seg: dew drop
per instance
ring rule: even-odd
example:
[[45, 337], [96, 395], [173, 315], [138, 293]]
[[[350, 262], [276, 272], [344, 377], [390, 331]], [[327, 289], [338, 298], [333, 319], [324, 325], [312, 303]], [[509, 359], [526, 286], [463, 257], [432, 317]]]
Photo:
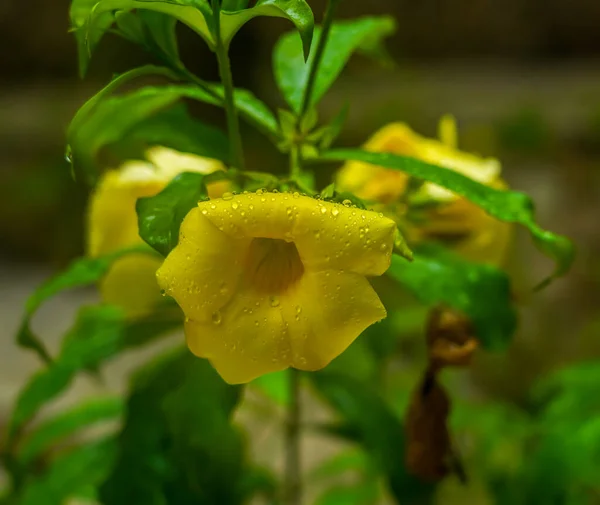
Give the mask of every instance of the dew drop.
[[228, 292], [228, 288], [226, 284], [226, 283], [223, 282], [220, 286], [219, 291], [221, 295], [226, 295]]
[[266, 190], [263, 188], [261, 188], [256, 191], [257, 196], [258, 195], [262, 195]]
[[327, 208], [323, 206], [320, 209], [321, 213], [324, 214], [327, 212]]
[[221, 312], [217, 310], [218, 311], [213, 312], [211, 319], [213, 324], [218, 325], [222, 322], [222, 317]]
[[273, 188], [272, 193], [278, 193], [280, 192], [276, 189], [274, 189]]
[[296, 199], [300, 197], [300, 194], [298, 192], [294, 192], [292, 195], [292, 197]]
[[338, 208], [333, 208], [331, 212], [334, 217], [337, 217], [338, 216], [340, 212]]
[[226, 192], [222, 195], [222, 199], [228, 201], [233, 199], [234, 195], [230, 192]]
[[249, 210], [253, 210], [254, 209], [254, 205], [251, 204], [248, 206]]
[[352, 204], [351, 200], [346, 199], [344, 200], [343, 200], [342, 204], [346, 207], [350, 207]]
[[383, 243], [382, 245], [381, 243], [380, 250], [382, 251], [386, 251], [387, 249], [387, 244]]
[[210, 208], [214, 210], [215, 208], [216, 210], [216, 206], [214, 203], [210, 205]]
[[278, 307], [280, 304], [280, 300], [278, 296], [272, 295], [274, 296], [270, 296], [270, 303], [271, 307]]
[[160, 293], [163, 296], [167, 296], [166, 290], [162, 289], [161, 288]]
[[233, 210], [237, 210], [239, 208], [239, 204], [237, 202], [233, 202], [232, 205], [231, 204]]
[[201, 213], [204, 215], [207, 215], [208, 213], [207, 209], [202, 209]]

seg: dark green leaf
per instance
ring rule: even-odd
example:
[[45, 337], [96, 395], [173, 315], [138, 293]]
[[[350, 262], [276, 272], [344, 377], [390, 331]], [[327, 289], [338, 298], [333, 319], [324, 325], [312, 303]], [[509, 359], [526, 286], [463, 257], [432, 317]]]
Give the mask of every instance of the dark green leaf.
[[[337, 22], [333, 24], [318, 72], [315, 83], [310, 106], [316, 105], [335, 81], [354, 52], [361, 52], [371, 55], [376, 54], [381, 47], [382, 40], [395, 31], [395, 21], [389, 17], [365, 17], [354, 20]], [[306, 62], [300, 42], [294, 33], [285, 34], [277, 44], [274, 53], [274, 72], [277, 83], [285, 99], [295, 112], [299, 112], [303, 95], [308, 81], [309, 71], [321, 33], [320, 29], [316, 27], [310, 56]]]
[[378, 502], [379, 494], [379, 489], [376, 481], [368, 481], [366, 482], [360, 482], [349, 485], [341, 486], [341, 485], [330, 488], [316, 500], [315, 505], [371, 505]]
[[90, 13], [98, 0], [72, 0], [70, 11], [70, 17], [71, 27], [76, 37], [80, 75], [82, 76], [86, 74], [89, 63], [90, 48], [94, 48], [100, 41], [105, 32], [109, 29], [113, 22], [113, 18], [110, 13], [106, 13], [96, 18], [94, 28], [88, 31], [83, 28], [87, 23]]
[[227, 172], [217, 172], [208, 175], [188, 172], [184, 172], [175, 177], [164, 190], [154, 196], [138, 199], [136, 206], [138, 217], [139, 234], [148, 244], [165, 257], [177, 245], [179, 237], [179, 229], [183, 220], [192, 208], [196, 207], [199, 201], [207, 198], [206, 182], [210, 180], [224, 179], [228, 177]]
[[565, 274], [573, 263], [575, 251], [573, 243], [566, 237], [546, 231], [539, 227], [535, 221], [533, 203], [527, 195], [519, 192], [498, 190], [482, 184], [452, 170], [429, 164], [414, 158], [384, 153], [369, 152], [357, 149], [336, 149], [321, 154], [320, 160], [344, 161], [355, 160], [405, 172], [414, 177], [432, 182], [466, 198], [482, 208], [491, 215], [503, 221], [518, 223], [528, 228], [538, 248], [556, 262], [556, 270], [550, 278], [542, 282], [538, 288], [544, 287], [554, 278]]
[[74, 408], [45, 421], [39, 426], [20, 443], [17, 452], [17, 460], [24, 465], [28, 465], [36, 459], [44, 455], [54, 446], [63, 439], [72, 436], [80, 430], [87, 428], [96, 423], [117, 419], [123, 414], [124, 408], [123, 399], [115, 397], [111, 397], [88, 401]]
[[385, 403], [374, 387], [370, 387], [361, 381], [344, 374], [332, 373], [326, 370], [309, 375], [318, 391], [336, 412], [344, 424], [346, 431], [355, 436], [356, 440], [366, 452], [375, 466], [386, 478], [393, 494], [400, 504], [426, 504], [431, 503], [434, 487], [424, 484], [408, 474], [404, 466], [405, 442], [402, 424]]
[[19, 505], [63, 505], [68, 499], [77, 495], [91, 486], [95, 486], [103, 480], [109, 472], [115, 459], [117, 446], [114, 439], [110, 438], [104, 440], [89, 442], [55, 459], [51, 464], [50, 468], [40, 476], [32, 479], [27, 485], [19, 501]]
[[308, 55], [311, 45], [314, 27], [314, 17], [311, 8], [305, 0], [258, 0], [254, 7], [233, 12], [229, 11], [221, 11], [221, 36], [226, 47], [227, 47], [237, 32], [245, 23], [254, 18], [260, 16], [279, 17], [288, 19], [294, 24], [300, 36], [301, 46], [301, 54]]
[[149, 10], [140, 10], [137, 14], [147, 28], [151, 36], [151, 40], [157, 47], [168, 59], [173, 64], [179, 63], [179, 53], [177, 40], [175, 31], [176, 27], [177, 19], [165, 14]]
[[[104, 34], [110, 27], [114, 19], [113, 13], [120, 11], [141, 10], [148, 10], [172, 17], [185, 24], [206, 40], [210, 47], [214, 47], [214, 42], [209, 27], [212, 17], [212, 10], [207, 0], [97, 0], [93, 2], [86, 0], [74, 0], [72, 7], [71, 20], [80, 48], [80, 59], [81, 67], [84, 73], [88, 63], [89, 57]], [[166, 54], [173, 55], [173, 38], [169, 30], [168, 40], [164, 38], [154, 39], [160, 49], [167, 50]], [[150, 26], [151, 32], [155, 35], [159, 33], [156, 25]], [[78, 8], [73, 12], [75, 3]], [[164, 26], [158, 30], [163, 30]]]
[[440, 247], [425, 246], [415, 251], [413, 262], [408, 262], [398, 256], [393, 256], [391, 266], [387, 274], [413, 293], [421, 302], [433, 306], [440, 304], [445, 304], [466, 314], [473, 322], [479, 339], [484, 347], [492, 350], [505, 349], [510, 343], [516, 327], [516, 314], [513, 306], [509, 279], [506, 273], [492, 266], [469, 262], [454, 254]]
[[239, 10], [246, 9], [249, 3], [249, 0], [222, 0], [222, 9], [226, 11], [235, 11]]
[[206, 360], [198, 360], [186, 349], [178, 349], [138, 373], [133, 382], [124, 427], [119, 439], [119, 456], [112, 474], [101, 489], [101, 501], [106, 505], [188, 503], [240, 504], [243, 500], [242, 488], [248, 489], [242, 480], [244, 461], [240, 434], [231, 424], [231, 415], [239, 400], [241, 387], [226, 385]]
[[147, 148], [151, 146], [167, 146], [180, 152], [193, 154], [204, 157], [221, 160], [228, 164], [229, 158], [229, 142], [227, 137], [221, 130], [196, 120], [189, 115], [184, 104], [177, 104], [167, 110], [147, 119], [133, 128], [123, 140], [124, 144], [128, 145], [141, 144], [140, 155]]
[[168, 311], [153, 314], [146, 319], [131, 321], [126, 320], [122, 311], [116, 307], [107, 306], [84, 307], [80, 312], [76, 323], [63, 340], [63, 345], [59, 355], [50, 365], [33, 376], [25, 386], [18, 396], [9, 426], [10, 439], [13, 440], [26, 423], [30, 421], [42, 407], [66, 390], [77, 373], [85, 370], [96, 369], [107, 361], [126, 349], [143, 345], [164, 334], [181, 323], [180, 314]]
[[114, 261], [126, 255], [134, 253], [140, 253], [155, 254], [145, 246], [137, 246], [132, 248], [125, 249], [97, 258], [81, 258], [74, 261], [67, 269], [40, 285], [28, 299], [25, 306], [25, 313], [16, 337], [17, 345], [33, 350], [46, 362], [50, 362], [51, 358], [44, 345], [31, 329], [30, 325], [32, 317], [41, 305], [47, 300], [63, 290], [94, 284], [104, 276]]

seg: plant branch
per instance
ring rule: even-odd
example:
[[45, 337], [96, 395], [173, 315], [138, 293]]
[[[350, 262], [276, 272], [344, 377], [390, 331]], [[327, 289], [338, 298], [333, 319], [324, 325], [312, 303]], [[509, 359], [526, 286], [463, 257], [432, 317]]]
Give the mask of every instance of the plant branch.
[[227, 123], [230, 142], [231, 156], [232, 162], [237, 169], [242, 170], [245, 168], [241, 135], [238, 115], [235, 103], [233, 79], [231, 69], [231, 65], [227, 47], [225, 46], [221, 37], [220, 22], [220, 0], [213, 0], [213, 8], [216, 46], [215, 50], [218, 62], [220, 76], [224, 91], [224, 103], [227, 119]]
[[286, 459], [284, 489], [284, 505], [301, 505], [302, 501], [302, 488], [301, 475], [300, 452], [300, 429], [301, 403], [299, 398], [301, 373], [298, 370], [291, 368], [288, 375], [289, 385], [289, 399], [285, 435]]

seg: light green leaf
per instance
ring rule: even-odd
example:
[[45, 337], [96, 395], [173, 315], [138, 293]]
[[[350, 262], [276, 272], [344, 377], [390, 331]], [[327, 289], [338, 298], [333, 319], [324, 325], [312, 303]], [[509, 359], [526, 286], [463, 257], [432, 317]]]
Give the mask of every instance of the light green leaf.
[[228, 174], [224, 172], [215, 172], [209, 175], [185, 172], [175, 177], [164, 190], [154, 196], [141, 198], [137, 200], [136, 209], [138, 215], [139, 233], [143, 240], [165, 257], [177, 245], [179, 237], [179, 229], [183, 220], [192, 208], [196, 207], [198, 202], [207, 198], [207, 192], [206, 185], [208, 181], [214, 181], [227, 178]]
[[23, 465], [28, 465], [38, 458], [42, 457], [60, 441], [75, 434], [79, 431], [98, 423], [119, 418], [124, 413], [124, 403], [122, 399], [117, 397], [110, 397], [101, 399], [95, 399], [81, 404], [70, 410], [61, 413], [37, 426], [33, 432], [27, 435], [25, 439], [20, 442], [16, 456], [17, 461]]
[[157, 47], [169, 60], [175, 66], [179, 60], [179, 53], [176, 32], [176, 27], [177, 19], [168, 15], [154, 11], [148, 10], [141, 10], [136, 13], [147, 28], [151, 36], [150, 41], [155, 43]]
[[289, 405], [289, 372], [285, 370], [262, 375], [252, 381], [252, 386], [257, 388], [267, 397], [279, 405], [284, 406]]
[[36, 290], [28, 299], [25, 306], [25, 313], [16, 337], [17, 345], [35, 351], [44, 362], [52, 362], [51, 358], [44, 345], [33, 332], [30, 327], [31, 320], [38, 309], [45, 301], [64, 290], [93, 284], [103, 277], [114, 261], [128, 254], [136, 253], [155, 254], [152, 250], [143, 245], [125, 249], [97, 258], [81, 258], [76, 260], [64, 271], [58, 274], [42, 284]]
[[21, 497], [18, 501], [19, 505], [63, 505], [67, 500], [92, 487], [96, 486], [105, 479], [113, 464], [116, 456], [117, 447], [114, 438], [90, 442], [76, 448], [52, 461], [48, 470], [28, 482]]
[[[314, 86], [310, 107], [316, 105], [338, 77], [353, 53], [360, 52], [369, 55], [380, 54], [383, 40], [395, 31], [395, 22], [391, 17], [365, 17], [354, 20], [337, 22], [333, 24], [323, 55]], [[276, 45], [274, 52], [274, 72], [278, 86], [287, 102], [295, 112], [299, 112], [303, 95], [308, 82], [309, 72], [320, 36], [321, 30], [317, 27], [315, 31], [311, 53], [306, 63], [303, 54], [303, 49], [295, 33], [289, 33], [283, 36]]]
[[509, 345], [516, 328], [517, 321], [510, 288], [510, 280], [506, 273], [492, 266], [468, 262], [460, 257], [440, 247], [424, 246], [414, 252], [414, 260], [410, 263], [395, 254], [392, 258], [392, 263], [386, 275], [397, 281], [410, 291], [423, 303], [433, 306], [444, 304], [465, 313], [473, 322], [478, 338], [486, 349], [504, 349]]
[[[122, 140], [136, 131], [138, 139], [144, 131], [151, 133], [150, 140], [168, 147], [179, 144], [174, 134], [166, 129], [158, 130], [143, 126], [144, 122], [163, 112], [181, 98], [188, 98], [223, 107], [223, 91], [220, 85], [211, 85], [207, 91], [194, 85], [170, 85], [168, 86], [148, 86], [127, 94], [100, 99], [96, 96], [83, 106], [74, 119], [68, 131], [68, 137], [70, 156], [75, 169], [83, 171], [89, 183], [94, 183], [97, 176], [97, 156], [102, 148]], [[263, 132], [274, 137], [279, 135], [277, 121], [269, 109], [251, 93], [238, 88], [235, 92], [236, 104], [241, 115]], [[106, 96], [116, 85], [111, 84], [100, 92], [102, 97]], [[206, 139], [206, 151], [211, 150], [210, 139]], [[201, 146], [205, 139], [198, 138], [195, 146]], [[120, 77], [123, 82], [130, 79], [132, 75]], [[157, 67], [144, 67], [148, 73]], [[158, 137], [159, 130], [167, 134]]]
[[314, 15], [308, 3], [304, 0], [258, 0], [255, 6], [249, 9], [238, 10], [233, 12], [225, 10], [221, 11], [221, 36], [226, 47], [228, 46], [239, 29], [250, 20], [258, 16], [279, 17], [288, 19], [294, 24], [299, 34], [302, 47], [301, 54], [308, 55], [311, 45], [314, 28]]
[[565, 274], [570, 268], [574, 260], [575, 250], [573, 243], [566, 237], [544, 230], [535, 222], [534, 206], [530, 197], [520, 192], [499, 190], [486, 186], [452, 170], [429, 164], [414, 158], [386, 153], [378, 153], [355, 149], [337, 149], [322, 153], [319, 160], [324, 161], [341, 161], [354, 160], [405, 172], [413, 177], [432, 182], [468, 199], [479, 206], [492, 216], [503, 221], [518, 223], [528, 228], [535, 243], [539, 249], [555, 261], [556, 267], [553, 275], [539, 284], [538, 289], [547, 285], [555, 278]]

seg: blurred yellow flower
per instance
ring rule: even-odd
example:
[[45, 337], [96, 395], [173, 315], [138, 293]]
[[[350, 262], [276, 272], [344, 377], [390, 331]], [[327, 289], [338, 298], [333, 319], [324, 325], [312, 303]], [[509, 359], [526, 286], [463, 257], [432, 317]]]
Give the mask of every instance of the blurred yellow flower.
[[186, 316], [185, 330], [188, 346], [195, 355], [208, 359], [228, 383], [245, 383], [263, 374], [292, 367], [303, 370], [319, 370], [345, 350], [364, 329], [386, 316], [386, 310], [365, 276], [381, 276], [389, 267], [396, 229], [394, 221], [377, 213], [319, 200], [297, 194], [259, 192], [238, 195], [224, 194], [223, 198], [199, 203], [186, 217], [180, 229], [179, 243], [166, 259], [157, 274], [160, 286], [179, 303]]
[[[224, 165], [219, 161], [181, 153], [162, 147], [154, 147], [146, 152], [147, 161], [128, 161], [119, 168], [105, 172], [91, 197], [88, 216], [88, 231], [87, 254], [91, 257], [96, 257], [139, 244], [143, 242], [138, 233], [137, 215], [135, 208], [137, 198], [152, 196], [160, 192], [177, 175], [185, 171], [191, 172], [208, 173], [225, 169]], [[160, 265], [160, 259], [141, 254], [132, 254], [117, 260], [100, 283], [100, 292], [105, 302], [122, 306], [131, 317], [144, 316], [160, 299], [160, 293], [155, 277], [156, 270]], [[221, 182], [209, 185], [209, 197], [219, 197], [227, 187]]]
[[[510, 224], [497, 220], [469, 201], [433, 183], [425, 183], [413, 195], [414, 199], [425, 204], [422, 211], [411, 212], [410, 217], [419, 216], [418, 222], [410, 220], [405, 211], [412, 211], [411, 206], [400, 205], [400, 215], [396, 215], [404, 228], [408, 240], [413, 243], [428, 239], [438, 240], [451, 244], [454, 250], [472, 260], [498, 264], [502, 262], [510, 241], [511, 231]], [[374, 134], [364, 146], [365, 150], [376, 152], [388, 152], [412, 157], [453, 170], [481, 183], [498, 189], [507, 187], [501, 178], [501, 166], [497, 159], [483, 158], [457, 149], [457, 133], [454, 118], [446, 116], [440, 120], [439, 131], [440, 140], [424, 138], [402, 123], [389, 124]], [[355, 161], [345, 163], [338, 173], [336, 182], [339, 189], [352, 192], [363, 199], [391, 206], [403, 199], [408, 189], [409, 176], [402, 172]]]

